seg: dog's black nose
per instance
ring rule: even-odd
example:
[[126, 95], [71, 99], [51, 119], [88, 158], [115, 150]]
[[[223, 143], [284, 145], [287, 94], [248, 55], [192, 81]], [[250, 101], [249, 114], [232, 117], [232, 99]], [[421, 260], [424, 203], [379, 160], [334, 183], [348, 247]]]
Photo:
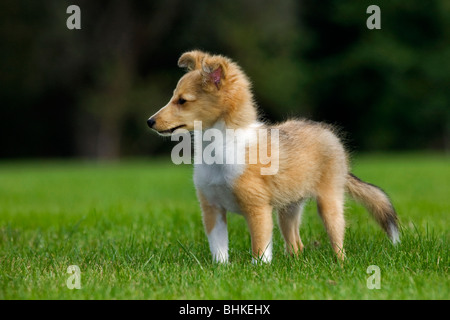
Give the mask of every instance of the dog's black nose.
[[152, 118], [151, 118], [147, 120], [147, 123], [150, 128], [152, 128], [154, 125], [156, 121]]

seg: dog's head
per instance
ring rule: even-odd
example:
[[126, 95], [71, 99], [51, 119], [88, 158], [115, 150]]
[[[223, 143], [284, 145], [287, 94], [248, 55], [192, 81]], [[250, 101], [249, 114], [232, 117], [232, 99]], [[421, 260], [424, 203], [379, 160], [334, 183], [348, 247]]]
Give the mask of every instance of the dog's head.
[[155, 114], [149, 118], [147, 122], [150, 128], [162, 135], [170, 135], [174, 133], [179, 129], [194, 130], [194, 121], [202, 121], [202, 129], [210, 128], [234, 106], [239, 96], [234, 93], [232, 88], [236, 86], [236, 79], [241, 78], [240, 82], [244, 81], [248, 88], [248, 84], [245, 75], [241, 74], [239, 67], [227, 58], [222, 56], [209, 54], [201, 51], [196, 50], [182, 54], [178, 62], [178, 66], [186, 69], [187, 73], [180, 79], [169, 102]]

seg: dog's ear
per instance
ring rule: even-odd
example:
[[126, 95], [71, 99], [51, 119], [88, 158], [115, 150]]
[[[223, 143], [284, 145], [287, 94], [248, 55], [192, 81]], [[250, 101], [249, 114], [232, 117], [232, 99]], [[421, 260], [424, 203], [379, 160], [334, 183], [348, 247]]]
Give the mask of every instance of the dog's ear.
[[178, 61], [178, 66], [182, 68], [186, 68], [187, 72], [192, 71], [200, 68], [203, 59], [207, 54], [201, 51], [197, 50], [193, 50], [193, 51], [186, 52], [182, 54]]
[[224, 79], [225, 79], [228, 66], [228, 62], [225, 57], [219, 56], [208, 56], [203, 59], [202, 64], [202, 74], [204, 78], [204, 82], [207, 83], [214, 84], [219, 91], [223, 83]]

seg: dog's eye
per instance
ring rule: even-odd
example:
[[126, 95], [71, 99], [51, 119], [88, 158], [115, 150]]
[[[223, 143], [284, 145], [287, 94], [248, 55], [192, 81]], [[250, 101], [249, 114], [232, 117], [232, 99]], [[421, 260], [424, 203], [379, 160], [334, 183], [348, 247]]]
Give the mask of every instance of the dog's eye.
[[187, 101], [185, 99], [181, 98], [180, 97], [177, 103], [180, 105], [182, 105]]

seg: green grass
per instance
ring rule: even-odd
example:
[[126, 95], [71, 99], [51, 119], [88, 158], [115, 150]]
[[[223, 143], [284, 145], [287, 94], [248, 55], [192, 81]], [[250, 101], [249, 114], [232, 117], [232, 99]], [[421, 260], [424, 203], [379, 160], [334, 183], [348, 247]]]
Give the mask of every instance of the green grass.
[[[300, 232], [305, 246], [304, 254], [296, 258], [284, 255], [284, 246], [278, 227], [274, 231], [274, 259], [270, 265], [252, 265], [249, 251], [250, 239], [244, 219], [237, 215], [229, 215], [230, 261], [228, 265], [212, 264], [192, 181], [190, 166], [174, 166], [168, 157], [162, 161], [130, 161], [114, 164], [45, 161], [31, 162], [0, 162], [0, 299], [446, 299], [450, 297], [448, 272], [450, 193], [450, 159], [442, 155], [389, 155], [367, 155], [355, 157], [353, 172], [362, 179], [380, 186], [389, 193], [398, 212], [402, 224], [401, 243], [395, 248], [361, 206], [349, 201], [346, 208], [347, 226], [345, 246], [347, 258], [343, 265], [336, 262], [323, 227], [312, 202], [307, 206]], [[78, 265], [81, 271], [81, 290], [69, 290], [66, 285], [69, 265]], [[381, 289], [367, 289], [367, 268], [375, 264], [381, 269]]]

